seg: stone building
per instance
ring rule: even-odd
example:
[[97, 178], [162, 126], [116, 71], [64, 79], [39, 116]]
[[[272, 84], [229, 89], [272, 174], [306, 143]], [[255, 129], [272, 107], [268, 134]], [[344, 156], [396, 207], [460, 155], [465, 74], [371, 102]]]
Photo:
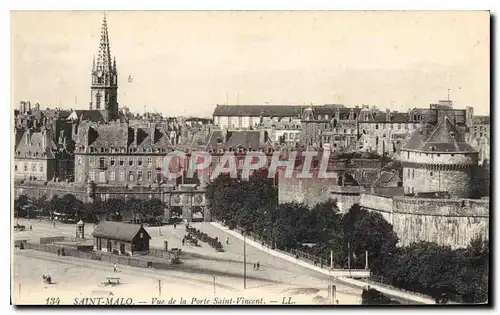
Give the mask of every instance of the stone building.
[[54, 139], [53, 130], [42, 127], [38, 132], [31, 129], [21, 130], [15, 129], [15, 137], [16, 141], [14, 149], [14, 176], [15, 180], [45, 181], [53, 180], [72, 180], [74, 160], [71, 154], [73, 152], [68, 152], [68, 147], [65, 139], [62, 134], [57, 145]]
[[242, 129], [259, 128], [257, 127], [265, 122], [274, 121], [278, 122], [283, 121], [291, 122], [300, 121], [300, 116], [304, 106], [269, 105], [217, 105], [213, 114], [213, 122], [222, 129], [227, 128], [235, 129], [237, 128]]
[[426, 124], [414, 132], [408, 141], [400, 150], [400, 157], [403, 167], [403, 184], [406, 194], [438, 193], [448, 193], [451, 197], [468, 198], [474, 194], [474, 176], [478, 160], [478, 152], [465, 142], [464, 135], [458, 131], [448, 117], [444, 116], [437, 126]]
[[167, 153], [173, 149], [168, 136], [168, 132], [165, 127], [154, 125], [143, 125], [133, 126], [128, 123], [113, 122], [108, 124], [80, 124], [75, 135], [75, 179], [77, 183], [84, 183], [90, 180], [96, 183], [106, 183], [118, 185], [146, 185], [163, 181], [163, 160]]
[[472, 125], [468, 134], [467, 135], [467, 142], [473, 146], [479, 153], [479, 164], [482, 165], [486, 161], [490, 162], [490, 145], [491, 147], [490, 138], [490, 116], [474, 116]]

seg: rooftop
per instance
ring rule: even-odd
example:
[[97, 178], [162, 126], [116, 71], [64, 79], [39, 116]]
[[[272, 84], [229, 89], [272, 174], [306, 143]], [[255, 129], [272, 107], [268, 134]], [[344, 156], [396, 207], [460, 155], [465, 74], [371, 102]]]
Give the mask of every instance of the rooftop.
[[403, 146], [402, 150], [429, 152], [466, 152], [468, 153], [477, 152], [472, 146], [465, 142], [462, 135], [457, 130], [448, 117], [444, 117], [444, 119], [440, 122], [436, 126], [428, 123], [414, 131], [410, 137], [407, 143]]
[[140, 231], [145, 234], [147, 238], [151, 239], [151, 237], [143, 227], [142, 225], [138, 224], [131, 224], [119, 222], [105, 221], [101, 221], [95, 228], [92, 234], [95, 237], [107, 239], [124, 241], [131, 242]]

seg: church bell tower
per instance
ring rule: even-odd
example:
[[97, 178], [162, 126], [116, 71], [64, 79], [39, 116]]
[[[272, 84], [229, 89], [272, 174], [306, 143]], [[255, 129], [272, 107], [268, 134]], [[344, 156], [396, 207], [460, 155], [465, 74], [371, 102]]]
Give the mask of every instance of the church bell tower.
[[118, 118], [118, 110], [117, 91], [118, 87], [117, 80], [117, 74], [116, 61], [113, 57], [113, 62], [111, 62], [112, 58], [110, 50], [110, 46], [107, 26], [106, 15], [104, 15], [102, 23], [101, 34], [99, 49], [97, 60], [94, 55], [92, 70], [91, 95], [90, 110], [99, 110], [103, 113], [104, 119], [108, 122]]

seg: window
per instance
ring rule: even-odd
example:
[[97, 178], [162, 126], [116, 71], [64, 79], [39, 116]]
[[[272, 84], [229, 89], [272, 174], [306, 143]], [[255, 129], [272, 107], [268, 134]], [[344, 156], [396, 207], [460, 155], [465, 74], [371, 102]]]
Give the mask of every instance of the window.
[[129, 181], [133, 181], [134, 179], [134, 173], [133, 171], [129, 171], [128, 179]]
[[89, 160], [90, 166], [95, 166], [95, 157], [90, 157]]
[[119, 180], [121, 181], [125, 181], [125, 172], [124, 170], [120, 170], [119, 176]]
[[82, 165], [83, 163], [81, 162], [83, 162], [81, 157], [79, 157], [78, 160], [78, 165]]
[[113, 166], [115, 165], [115, 159], [116, 158], [112, 157], [110, 159], [110, 165]]
[[142, 181], [143, 179], [143, 175], [142, 171], [138, 171], [137, 174], [137, 179], [138, 181]]
[[18, 171], [18, 166], [19, 165], [15, 164], [15, 171]]
[[440, 157], [440, 154], [438, 152], [437, 156]]
[[95, 171], [90, 171], [89, 175], [89, 179], [92, 181], [95, 181]]
[[28, 170], [28, 166], [26, 163], [24, 166], [24, 171], [27, 172]]
[[102, 183], [106, 181], [105, 171], [100, 171], [99, 174], [99, 182], [101, 182]]
[[433, 172], [431, 170], [430, 175], [431, 176], [433, 176]]
[[142, 157], [139, 157], [137, 160], [137, 164], [138, 166], [142, 166]]
[[36, 172], [36, 165], [34, 162], [32, 165], [32, 172]]
[[133, 166], [134, 165], [134, 161], [133, 158], [129, 158], [129, 166]]
[[[101, 99], [102, 97], [100, 93], [97, 93], [96, 96], [96, 109], [99, 109], [100, 107]], [[98, 83], [102, 83], [102, 77], [98, 77]]]
[[147, 180], [150, 181], [152, 180], [152, 171], [148, 171], [147, 174]]
[[156, 162], [157, 162], [156, 165], [157, 168], [161, 168], [162, 166], [162, 161], [159, 157]]
[[414, 178], [415, 174], [414, 168], [412, 171], [412, 178]]
[[44, 167], [43, 164], [40, 164], [39, 167], [39, 171], [42, 172], [44, 171]]
[[148, 166], [149, 167], [153, 166], [152, 165], [152, 158], [150, 157], [149, 156], [147, 160]]
[[119, 164], [120, 166], [124, 166], [124, 158], [120, 158], [119, 160]]
[[452, 157], [454, 157], [454, 154], [451, 154]]
[[379, 129], [377, 128], [379, 127], [377, 123], [375, 126], [375, 129]]
[[105, 166], [105, 159], [106, 158], [103, 157], [99, 158], [99, 166], [100, 168], [104, 168]]

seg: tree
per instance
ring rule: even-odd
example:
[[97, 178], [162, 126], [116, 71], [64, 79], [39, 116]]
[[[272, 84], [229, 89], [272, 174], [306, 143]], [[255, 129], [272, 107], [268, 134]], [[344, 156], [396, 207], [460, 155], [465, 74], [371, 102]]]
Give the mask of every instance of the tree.
[[126, 208], [126, 202], [122, 199], [118, 199], [112, 198], [103, 202], [102, 205], [106, 219], [110, 219], [113, 221], [121, 221], [123, 217], [123, 213]]
[[55, 199], [55, 212], [65, 215], [69, 219], [75, 219], [81, 216], [84, 209], [83, 202], [76, 198], [76, 196], [72, 194], [66, 194], [61, 198]]
[[25, 195], [19, 195], [14, 201], [14, 216], [17, 217], [25, 217], [27, 214], [26, 207], [29, 206], [29, 198]]
[[365, 252], [368, 251], [369, 265], [370, 269], [376, 273], [381, 272], [384, 268], [383, 261], [387, 255], [393, 255], [397, 252], [396, 245], [398, 242], [398, 238], [392, 227], [379, 213], [369, 212], [360, 208], [356, 203], [344, 217], [344, 234], [346, 247], [350, 245], [351, 250], [353, 254], [352, 258], [356, 257], [359, 259], [351, 259], [352, 265], [362, 269], [364, 262]]

